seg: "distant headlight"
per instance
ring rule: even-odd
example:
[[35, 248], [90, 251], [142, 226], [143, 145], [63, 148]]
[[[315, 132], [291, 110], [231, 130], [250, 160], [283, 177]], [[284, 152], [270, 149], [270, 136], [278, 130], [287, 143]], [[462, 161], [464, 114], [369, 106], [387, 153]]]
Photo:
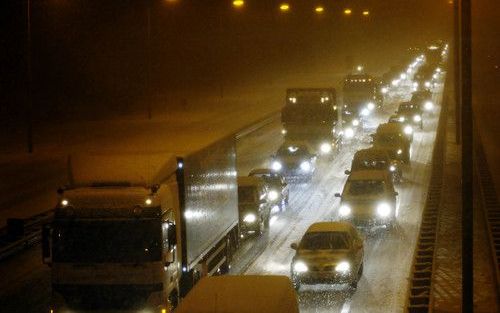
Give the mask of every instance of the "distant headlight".
[[335, 271], [340, 272], [346, 273], [346, 272], [350, 271], [351, 266], [350, 266], [349, 262], [345, 261], [343, 261], [336, 265], [335, 270]]
[[403, 116], [401, 116], [398, 118], [399, 122], [405, 122], [405, 117]]
[[351, 128], [346, 128], [345, 133], [346, 138], [352, 138], [354, 135], [354, 130]]
[[388, 217], [391, 212], [391, 208], [389, 204], [385, 203], [382, 203], [377, 206], [377, 215], [379, 215], [381, 217]]
[[327, 143], [323, 143], [322, 145], [321, 143], [320, 149], [322, 153], [326, 154], [330, 153], [332, 149], [331, 144]]
[[365, 108], [361, 110], [360, 114], [363, 116], [367, 116], [371, 113], [370, 112], [367, 108]]
[[296, 261], [298, 262], [295, 262], [293, 268], [294, 272], [301, 273], [309, 271], [307, 266], [304, 262], [300, 261]]
[[413, 128], [409, 125], [408, 125], [404, 127], [404, 133], [408, 135], [411, 135], [413, 132]]
[[388, 92], [388, 88], [386, 87], [385, 87], [381, 88], [381, 90], [382, 94], [386, 94]]
[[301, 170], [305, 172], [309, 172], [311, 169], [311, 163], [308, 161], [303, 161], [300, 165]]
[[281, 162], [277, 161], [273, 161], [275, 162], [272, 162], [272, 169], [275, 171], [280, 171], [282, 169], [282, 165]]
[[369, 102], [367, 105], [368, 110], [372, 111], [373, 110], [375, 109], [375, 104], [373, 102]]
[[254, 223], [256, 220], [257, 219], [255, 214], [251, 213], [246, 215], [245, 216], [243, 220], [245, 223]]
[[282, 129], [281, 132], [283, 135], [287, 134], [287, 130], [286, 129]]
[[357, 119], [353, 119], [352, 121], [352, 125], [356, 127], [357, 126], [359, 125], [359, 120]]
[[418, 88], [419, 84], [418, 82], [414, 82], [413, 85], [414, 88]]
[[433, 102], [429, 101], [426, 101], [424, 105], [424, 109], [428, 111], [432, 110], [434, 105]]
[[392, 86], [398, 86], [400, 81], [397, 79], [396, 79], [391, 82]]
[[403, 151], [401, 150], [403, 149], [398, 149], [397, 152], [398, 155], [401, 155]]
[[268, 198], [270, 201], [274, 201], [278, 199], [279, 195], [277, 191], [275, 190], [270, 190], [268, 194]]
[[425, 87], [429, 88], [430, 86], [431, 88], [431, 83], [428, 81], [425, 82]]
[[396, 167], [394, 165], [390, 165], [389, 170], [392, 172], [396, 171]]
[[350, 207], [349, 206], [344, 204], [345, 205], [341, 205], [339, 209], [339, 215], [342, 217], [346, 217], [350, 215], [352, 211]]
[[418, 122], [420, 122], [422, 119], [420, 115], [416, 115], [414, 116], [413, 117], [413, 121]]

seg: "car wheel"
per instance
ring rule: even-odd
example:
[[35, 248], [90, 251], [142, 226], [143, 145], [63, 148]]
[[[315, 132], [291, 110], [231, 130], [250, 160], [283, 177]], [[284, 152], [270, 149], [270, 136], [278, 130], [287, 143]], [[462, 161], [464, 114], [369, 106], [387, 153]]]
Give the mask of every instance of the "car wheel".
[[292, 278], [292, 282], [293, 286], [296, 291], [300, 291], [299, 290], [301, 286], [301, 284], [300, 281], [296, 278]]

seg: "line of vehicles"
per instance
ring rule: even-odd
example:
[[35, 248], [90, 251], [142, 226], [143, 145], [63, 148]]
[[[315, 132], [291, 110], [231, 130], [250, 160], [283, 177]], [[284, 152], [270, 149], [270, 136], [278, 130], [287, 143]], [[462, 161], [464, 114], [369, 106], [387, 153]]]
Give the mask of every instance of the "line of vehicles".
[[[271, 216], [287, 210], [290, 196], [290, 184], [309, 182], [315, 175], [318, 162], [331, 162], [335, 154], [342, 153], [342, 145], [353, 139], [356, 132], [363, 133], [363, 124], [370, 114], [383, 106], [383, 85], [368, 74], [357, 73], [346, 77], [344, 84], [344, 102], [338, 105], [335, 88], [288, 89], [282, 115], [284, 143], [272, 157], [269, 168], [256, 168], [246, 176], [238, 175], [236, 164], [236, 140], [234, 135], [197, 141], [186, 148], [172, 137], [166, 152], [147, 154], [72, 155], [68, 160], [68, 184], [60, 190], [53, 221], [44, 226], [42, 233], [43, 261], [51, 267], [52, 296], [49, 312], [116, 310], [166, 313], [172, 311], [201, 279], [228, 273], [235, 253], [245, 238], [262, 234], [270, 224]], [[397, 216], [396, 192], [394, 187], [403, 177], [403, 164], [410, 161], [415, 112], [406, 114], [406, 107], [401, 107], [390, 122], [379, 126], [373, 137], [373, 147], [358, 151], [355, 155], [342, 193], [337, 222], [321, 222], [312, 225], [299, 243], [292, 245], [296, 252], [291, 265], [291, 279], [297, 289], [303, 284], [346, 282], [354, 288], [363, 271], [363, 239], [358, 227], [392, 226]], [[432, 92], [419, 89], [410, 103], [418, 108], [421, 122], [427, 101], [431, 101]], [[225, 285], [218, 280], [210, 280], [205, 290]], [[281, 281], [276, 284], [287, 290]]]

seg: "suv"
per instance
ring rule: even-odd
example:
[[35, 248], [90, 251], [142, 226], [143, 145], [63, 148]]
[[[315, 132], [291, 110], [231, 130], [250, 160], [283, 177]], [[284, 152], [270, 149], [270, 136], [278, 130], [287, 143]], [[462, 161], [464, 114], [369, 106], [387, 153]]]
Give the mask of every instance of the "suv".
[[399, 162], [391, 159], [389, 155], [385, 149], [373, 148], [364, 149], [360, 150], [355, 153], [352, 161], [351, 170], [346, 170], [344, 174], [349, 175], [353, 172], [365, 170], [387, 170], [390, 174], [392, 178], [393, 182], [400, 182], [402, 177], [402, 169]]
[[268, 194], [265, 182], [260, 178], [256, 177], [238, 176], [238, 205], [241, 234], [244, 238], [245, 235], [254, 234], [260, 235], [269, 224], [272, 205], [268, 198]]
[[411, 144], [407, 137], [401, 132], [401, 126], [396, 123], [386, 123], [380, 124], [377, 128], [376, 133], [372, 135], [373, 139], [373, 147], [378, 148], [385, 149], [388, 153], [391, 159], [401, 161], [408, 164], [410, 163], [411, 153]]
[[273, 157], [272, 166], [271, 166], [273, 170], [280, 173], [288, 179], [294, 180], [296, 179], [301, 180], [310, 181], [314, 175], [316, 162], [317, 157], [306, 143], [302, 142], [285, 142], [281, 146]]
[[399, 106], [397, 111], [395, 112], [400, 120], [402, 122], [414, 125], [419, 126], [420, 129], [423, 129], [423, 125], [422, 110], [420, 104], [409, 102], [402, 102]]
[[354, 171], [349, 177], [344, 186], [342, 194], [336, 193], [335, 196], [341, 198], [341, 201], [338, 213], [341, 219], [352, 221], [356, 226], [364, 227], [383, 226], [391, 228], [398, 215], [398, 208], [396, 198], [398, 194], [395, 190], [389, 174], [386, 170], [373, 171], [373, 170]]
[[301, 284], [319, 284], [348, 283], [353, 289], [356, 288], [363, 271], [364, 246], [362, 237], [352, 224], [345, 222], [319, 222], [311, 225], [303, 236], [299, 243], [292, 243], [290, 247], [296, 251], [291, 264], [291, 276], [294, 287], [299, 291]]
[[268, 189], [268, 199], [272, 204], [274, 206], [278, 205], [282, 212], [288, 204], [289, 200], [289, 187], [285, 180], [281, 174], [276, 172], [271, 169], [253, 169], [249, 174], [250, 177], [258, 177], [262, 179], [266, 184]]

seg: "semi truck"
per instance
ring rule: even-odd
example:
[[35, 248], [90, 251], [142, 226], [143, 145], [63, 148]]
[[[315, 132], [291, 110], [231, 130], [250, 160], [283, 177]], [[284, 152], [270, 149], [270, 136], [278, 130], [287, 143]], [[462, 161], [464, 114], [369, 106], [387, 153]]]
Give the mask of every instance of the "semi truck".
[[320, 156], [331, 156], [335, 150], [340, 149], [342, 142], [342, 129], [341, 110], [337, 105], [336, 96], [336, 92], [334, 88], [293, 88], [286, 91], [286, 102], [281, 114], [282, 130], [286, 141], [305, 141], [313, 148], [314, 152]]
[[69, 176], [68, 185], [59, 190], [59, 199], [56, 207], [53, 221], [43, 228], [43, 259], [51, 268], [52, 297], [49, 312], [109, 310], [159, 312], [163, 313], [171, 311], [201, 277], [223, 274], [229, 270], [231, 257], [237, 247], [239, 238], [237, 184], [234, 136], [229, 136], [201, 148], [181, 153], [167, 152], [140, 154], [72, 155], [68, 162]]

